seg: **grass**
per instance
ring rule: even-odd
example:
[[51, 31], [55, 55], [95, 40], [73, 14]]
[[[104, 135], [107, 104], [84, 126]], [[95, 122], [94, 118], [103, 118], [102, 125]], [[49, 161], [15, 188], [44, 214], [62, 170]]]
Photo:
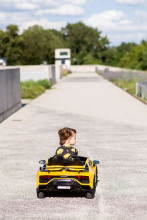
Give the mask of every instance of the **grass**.
[[111, 81], [117, 85], [118, 86], [122, 88], [132, 94], [135, 94], [135, 85], [136, 81], [134, 80], [130, 80], [132, 81], [126, 80], [122, 81], [122, 79], [118, 78], [120, 79], [114, 79], [109, 81]]
[[[147, 99], [145, 98], [141, 98], [140, 96], [136, 96], [135, 91], [136, 82], [140, 80], [137, 78], [132, 79], [130, 80], [128, 79], [122, 80], [122, 78], [111, 78], [113, 79], [109, 79], [109, 81], [113, 82], [113, 83], [126, 91], [135, 96], [141, 100], [146, 103], [147, 101]], [[104, 77], [101, 73], [97, 73], [99, 74], [103, 76], [103, 77], [107, 79], [108, 78]]]
[[22, 82], [21, 83], [21, 98], [24, 99], [33, 99], [37, 97], [43, 93], [44, 93], [46, 89], [51, 89], [51, 85], [50, 81], [49, 81], [46, 79], [42, 80], [35, 81], [31, 80], [30, 80]]
[[66, 76], [71, 73], [71, 71], [66, 69], [62, 69], [62, 75], [65, 76]]

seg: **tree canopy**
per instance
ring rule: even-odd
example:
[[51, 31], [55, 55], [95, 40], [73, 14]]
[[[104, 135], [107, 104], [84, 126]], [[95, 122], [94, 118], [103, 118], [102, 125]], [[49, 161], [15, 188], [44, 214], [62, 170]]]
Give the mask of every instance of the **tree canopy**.
[[91, 27], [87, 26], [81, 22], [77, 22], [79, 23], [71, 24], [67, 24], [67, 25], [64, 29], [63, 27], [61, 31], [63, 34], [63, 38], [67, 43], [68, 47], [71, 49], [73, 61], [74, 62], [76, 63], [78, 61], [79, 64], [85, 64], [90, 62], [93, 63], [98, 63], [102, 61], [102, 55], [104, 50], [106, 50], [109, 43], [109, 39], [108, 41], [107, 37], [103, 37], [101, 36], [101, 32]]

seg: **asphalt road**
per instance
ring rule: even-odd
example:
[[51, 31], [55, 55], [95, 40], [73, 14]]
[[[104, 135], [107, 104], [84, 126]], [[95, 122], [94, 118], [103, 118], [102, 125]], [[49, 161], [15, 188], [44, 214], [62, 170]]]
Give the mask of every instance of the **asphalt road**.
[[[119, 220], [124, 219], [147, 220], [147, 186], [146, 182], [147, 176], [147, 161], [146, 157], [147, 147], [147, 106], [134, 98], [116, 86], [94, 73], [73, 73], [60, 81], [53, 89], [48, 91], [24, 107], [6, 120], [0, 124], [0, 219], [20, 219], [79, 220]], [[36, 174], [39, 167], [38, 161], [52, 156], [59, 145], [57, 130], [65, 126], [74, 127], [77, 131], [77, 142], [76, 146], [80, 155], [86, 156], [100, 161], [99, 170], [99, 184], [97, 188], [96, 197], [92, 200], [88, 200], [83, 197], [75, 197], [72, 195], [50, 197], [42, 200], [37, 199], [36, 194]]]

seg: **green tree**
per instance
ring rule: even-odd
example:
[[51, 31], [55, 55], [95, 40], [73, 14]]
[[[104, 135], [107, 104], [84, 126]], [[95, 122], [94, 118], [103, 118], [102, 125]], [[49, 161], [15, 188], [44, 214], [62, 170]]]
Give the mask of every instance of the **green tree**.
[[26, 30], [24, 31], [22, 35], [24, 40], [23, 64], [41, 64], [45, 59], [47, 62], [48, 63], [54, 63], [54, 50], [57, 48], [61, 47], [63, 41], [61, 37], [54, 34], [56, 32], [52, 30], [45, 30], [41, 27], [37, 25], [30, 27]]
[[7, 43], [9, 42], [9, 38], [5, 32], [1, 30], [0, 31], [0, 57], [5, 57], [6, 49], [7, 51]]
[[5, 32], [1, 31], [0, 32], [0, 46], [1, 44], [0, 54], [1, 56], [6, 57], [8, 66], [9, 65], [17, 65], [21, 64], [22, 50], [22, 42], [23, 40], [18, 34], [19, 29], [18, 29], [17, 25], [8, 25]]
[[115, 66], [119, 66], [118, 67], [122, 65], [120, 62], [121, 62], [122, 57], [123, 57], [132, 50], [132, 48], [136, 47], [137, 45], [134, 43], [128, 43], [122, 42], [119, 46], [113, 47], [115, 46], [111, 47], [107, 47], [109, 48], [105, 51], [105, 59], [103, 59], [103, 63], [107, 65]]
[[93, 61], [97, 63], [100, 61], [101, 63], [101, 54], [105, 49], [106, 51], [107, 46], [109, 43], [107, 37], [103, 37], [101, 36], [101, 32], [91, 27], [87, 26], [81, 22], [77, 22], [79, 23], [71, 24], [67, 24], [67, 25], [64, 29], [63, 27], [61, 31], [63, 34], [63, 38], [67, 43], [68, 47], [71, 49], [72, 55], [72, 57], [77, 63], [77, 59], [79, 64], [87, 63], [88, 61], [86, 62], [85, 55], [89, 55], [88, 54], [94, 58]]
[[133, 48], [132, 49], [131, 51], [125, 54], [122, 58], [120, 63], [121, 65], [121, 67], [129, 68], [133, 69], [146, 70], [147, 68], [147, 43], [141, 43], [141, 44]]
[[9, 36], [13, 38], [17, 37], [18, 36], [18, 32], [19, 30], [17, 25], [11, 25], [13, 24], [9, 25], [6, 27], [6, 31]]

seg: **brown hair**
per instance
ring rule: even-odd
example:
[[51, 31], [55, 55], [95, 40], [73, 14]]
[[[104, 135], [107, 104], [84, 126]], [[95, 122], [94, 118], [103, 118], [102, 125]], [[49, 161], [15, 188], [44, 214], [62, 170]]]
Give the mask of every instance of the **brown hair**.
[[58, 131], [58, 132], [60, 140], [60, 145], [63, 145], [67, 139], [73, 135], [73, 132], [76, 133], [76, 130], [71, 128], [65, 127], [61, 129]]

